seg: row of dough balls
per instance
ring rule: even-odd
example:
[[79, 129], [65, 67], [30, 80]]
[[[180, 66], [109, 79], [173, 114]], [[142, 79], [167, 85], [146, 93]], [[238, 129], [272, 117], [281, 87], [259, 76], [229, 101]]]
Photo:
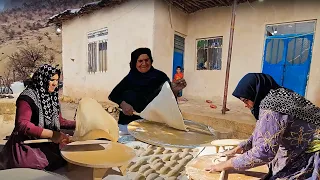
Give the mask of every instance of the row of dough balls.
[[[178, 156], [182, 154], [183, 153], [180, 154], [168, 155], [161, 158], [157, 157], [153, 157], [148, 160], [145, 158], [142, 159], [129, 167], [129, 171], [133, 172], [137, 172], [139, 174], [133, 179], [164, 179], [158, 175], [160, 175], [168, 177], [165, 179], [176, 179], [180, 172], [185, 166], [193, 157], [190, 153], [184, 156]], [[176, 160], [180, 158], [178, 157], [183, 158], [180, 160]]]
[[178, 153], [183, 153], [188, 154], [189, 152], [193, 152], [197, 150], [195, 149], [191, 149], [187, 148], [183, 149], [175, 148], [171, 150], [170, 149], [166, 149], [162, 147], [157, 147], [150, 145], [147, 149], [141, 148], [138, 150], [137, 155], [138, 156], [140, 157], [141, 156], [159, 155], [163, 154]]

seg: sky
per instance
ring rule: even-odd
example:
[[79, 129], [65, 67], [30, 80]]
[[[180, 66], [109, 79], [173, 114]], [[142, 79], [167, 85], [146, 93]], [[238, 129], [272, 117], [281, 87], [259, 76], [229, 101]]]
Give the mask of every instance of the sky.
[[0, 10], [2, 10], [4, 6], [4, 0], [0, 0]]

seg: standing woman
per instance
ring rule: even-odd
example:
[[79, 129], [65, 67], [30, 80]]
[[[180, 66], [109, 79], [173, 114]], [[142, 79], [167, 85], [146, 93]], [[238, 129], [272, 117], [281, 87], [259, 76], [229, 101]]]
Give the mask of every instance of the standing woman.
[[[160, 91], [163, 84], [170, 81], [166, 74], [163, 72], [154, 68], [152, 65], [153, 63], [153, 59], [149, 48], [139, 48], [134, 51], [131, 54], [130, 71], [128, 75], [114, 88], [109, 96], [110, 100], [118, 104], [122, 109], [119, 116], [119, 122], [118, 120], [120, 130], [125, 132], [126, 125], [135, 120], [141, 119], [141, 117], [132, 114], [134, 111], [141, 112], [153, 99]], [[179, 91], [186, 87], [186, 83], [184, 79], [181, 79], [171, 84], [171, 88], [176, 97], [177, 97]]]
[[320, 108], [293, 91], [279, 86], [270, 75], [259, 73], [249, 73], [241, 79], [233, 94], [236, 97], [243, 101], [246, 107], [250, 109], [258, 121], [257, 121], [255, 129], [251, 137], [234, 149], [225, 153], [231, 155], [239, 153], [242, 155], [233, 158], [225, 162], [207, 168], [208, 171], [220, 171], [232, 169], [244, 170], [263, 165], [268, 164], [270, 168], [268, 179], [288, 179], [315, 180], [320, 178], [320, 112]]
[[[60, 133], [61, 128], [68, 129], [75, 129], [75, 121], [69, 121], [62, 118], [58, 96], [58, 83], [60, 74], [60, 70], [50, 65], [45, 64], [38, 69], [34, 74], [31, 82], [23, 92], [21, 93], [16, 102], [16, 110], [15, 127], [9, 139], [0, 154], [0, 169], [19, 168], [24, 168], [43, 169], [52, 171], [65, 165], [65, 162], [61, 156], [59, 146], [69, 142], [68, 136], [61, 132]], [[26, 140], [38, 139], [39, 138], [44, 138], [51, 139], [53, 143], [24, 144], [22, 143]]]

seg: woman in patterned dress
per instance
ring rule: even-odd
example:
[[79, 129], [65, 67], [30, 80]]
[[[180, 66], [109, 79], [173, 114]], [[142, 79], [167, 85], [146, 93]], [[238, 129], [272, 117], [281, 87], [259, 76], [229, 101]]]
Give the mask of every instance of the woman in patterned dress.
[[270, 75], [259, 73], [248, 73], [241, 80], [232, 95], [243, 101], [246, 107], [250, 109], [257, 120], [255, 129], [251, 137], [234, 149], [224, 153], [229, 155], [242, 154], [225, 162], [210, 166], [206, 170], [212, 172], [233, 169], [240, 170], [244, 170], [263, 165], [268, 164], [270, 171], [267, 179], [294, 179], [313, 180], [320, 179], [320, 150], [319, 146], [320, 134], [320, 108], [316, 106], [298, 94], [288, 89], [279, 86]]
[[[19, 96], [16, 102], [16, 110], [15, 127], [9, 139], [0, 154], [0, 169], [19, 168], [24, 168], [43, 169], [52, 171], [61, 167], [66, 163], [60, 154], [59, 145], [63, 145], [69, 141], [69, 137], [60, 131], [62, 129], [75, 129], [75, 121], [70, 121], [63, 119], [60, 112], [60, 108], [58, 96], [58, 82], [60, 74], [60, 70], [45, 64], [36, 71], [32, 77], [32, 81], [27, 87]], [[23, 144], [25, 140], [37, 139], [42, 138], [52, 139], [53, 143]]]

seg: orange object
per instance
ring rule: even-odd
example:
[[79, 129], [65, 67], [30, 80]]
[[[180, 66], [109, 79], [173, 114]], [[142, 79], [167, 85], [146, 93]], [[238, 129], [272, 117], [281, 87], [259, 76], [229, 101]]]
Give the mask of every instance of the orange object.
[[212, 104], [210, 104], [210, 108], [216, 109], [218, 107], [216, 105]]
[[206, 100], [206, 103], [212, 103], [212, 101], [210, 100]]
[[176, 73], [174, 76], [174, 81], [173, 79], [174, 82], [178, 80], [183, 79], [183, 75], [184, 77], [183, 73], [179, 72], [181, 73]]

